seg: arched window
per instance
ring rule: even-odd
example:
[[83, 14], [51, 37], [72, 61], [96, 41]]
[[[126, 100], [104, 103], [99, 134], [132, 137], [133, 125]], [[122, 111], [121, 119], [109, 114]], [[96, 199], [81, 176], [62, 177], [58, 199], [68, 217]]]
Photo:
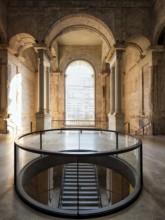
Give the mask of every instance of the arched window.
[[95, 73], [94, 69], [90, 63], [86, 61], [82, 60], [78, 60], [71, 62], [66, 69], [65, 76], [66, 74], [65, 87], [65, 113], [66, 125], [92, 125], [92, 127], [95, 123]]

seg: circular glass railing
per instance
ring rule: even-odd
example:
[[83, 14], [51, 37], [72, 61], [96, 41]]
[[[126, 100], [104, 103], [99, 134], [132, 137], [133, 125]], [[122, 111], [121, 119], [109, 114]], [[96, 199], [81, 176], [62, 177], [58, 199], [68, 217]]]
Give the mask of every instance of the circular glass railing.
[[78, 218], [79, 217], [92, 217], [116, 212], [130, 205], [139, 195], [142, 189], [143, 182], [142, 173], [142, 144], [140, 140], [134, 137], [114, 131], [105, 130], [91, 129], [67, 128], [69, 129], [54, 129], [34, 132], [23, 135], [17, 138], [14, 145], [14, 183], [16, 192], [25, 203], [36, 209], [49, 215]]

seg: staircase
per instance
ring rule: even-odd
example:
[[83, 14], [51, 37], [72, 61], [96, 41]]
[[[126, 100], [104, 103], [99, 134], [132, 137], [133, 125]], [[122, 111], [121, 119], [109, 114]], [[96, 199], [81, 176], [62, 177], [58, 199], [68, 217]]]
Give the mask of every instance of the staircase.
[[59, 202], [59, 207], [60, 209], [73, 210], [88, 210], [101, 208], [101, 202], [100, 195], [98, 187], [98, 182], [96, 166], [92, 164], [86, 163], [71, 163], [66, 165], [65, 165], [63, 170], [62, 187]]

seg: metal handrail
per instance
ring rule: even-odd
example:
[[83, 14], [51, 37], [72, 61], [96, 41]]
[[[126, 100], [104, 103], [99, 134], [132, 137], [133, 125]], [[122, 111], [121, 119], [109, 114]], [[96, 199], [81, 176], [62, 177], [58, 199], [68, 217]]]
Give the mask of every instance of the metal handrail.
[[[51, 129], [36, 131], [24, 134], [20, 136], [15, 139], [15, 145], [19, 148], [28, 152], [36, 153], [41, 154], [52, 155], [56, 156], [61, 155], [66, 155], [69, 157], [73, 155], [67, 153], [69, 152], [66, 151], [47, 151], [42, 149], [42, 134], [45, 134], [45, 132], [58, 131], [62, 131], [60, 130], [67, 131], [76, 131], [76, 130], [81, 132], [82, 134], [82, 131], [92, 131], [90, 130], [96, 131], [100, 131], [104, 132], [115, 133], [116, 135], [116, 149], [107, 151], [95, 151], [97, 152], [91, 151], [84, 151], [86, 152], [81, 151], [81, 156], [94, 155], [113, 155], [117, 153], [119, 154], [121, 153], [125, 153], [135, 149], [138, 148], [141, 143], [142, 143], [140, 139], [137, 139], [137, 142], [131, 146], [118, 149], [118, 139], [119, 139], [118, 135], [123, 133], [117, 131], [111, 130], [101, 129], [93, 128], [95, 129], [85, 128], [64, 128], [60, 129]], [[40, 149], [37, 149], [32, 147], [28, 147], [25, 145], [19, 142], [20, 139], [26, 136], [32, 135], [33, 134], [39, 134], [40, 136]], [[79, 153], [78, 154], [79, 156]]]
[[[103, 128], [108, 128], [108, 121], [96, 120], [52, 120], [52, 128], [53, 128], [57, 127], [55, 128], [73, 127], [77, 127], [88, 128], [92, 128], [96, 127], [101, 129], [101, 128], [105, 127]], [[53, 125], [56, 124], [55, 126]]]
[[150, 126], [153, 127], [153, 122], [149, 121], [151, 122], [149, 122], [134, 132], [135, 136], [139, 131], [143, 130], [142, 131], [143, 136], [145, 133], [145, 129], [148, 125], [152, 125]]

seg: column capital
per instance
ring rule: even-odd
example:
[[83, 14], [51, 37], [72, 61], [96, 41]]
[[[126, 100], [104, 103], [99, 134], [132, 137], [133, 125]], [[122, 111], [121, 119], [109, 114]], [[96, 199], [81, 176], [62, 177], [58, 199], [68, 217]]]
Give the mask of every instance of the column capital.
[[112, 60], [112, 56], [113, 58], [115, 54], [118, 55], [123, 53], [123, 51], [124, 53], [126, 49], [126, 45], [124, 44], [123, 44], [116, 43], [116, 45], [115, 43], [109, 52], [105, 60], [106, 63], [110, 63], [110, 61]]
[[45, 51], [47, 49], [46, 44], [34, 44], [34, 48], [37, 53], [40, 51]]
[[60, 72], [52, 71], [51, 73], [56, 76], [61, 76], [63, 74]]
[[103, 77], [107, 77], [109, 74], [110, 73], [102, 72], [98, 74], [100, 75], [98, 76]]

